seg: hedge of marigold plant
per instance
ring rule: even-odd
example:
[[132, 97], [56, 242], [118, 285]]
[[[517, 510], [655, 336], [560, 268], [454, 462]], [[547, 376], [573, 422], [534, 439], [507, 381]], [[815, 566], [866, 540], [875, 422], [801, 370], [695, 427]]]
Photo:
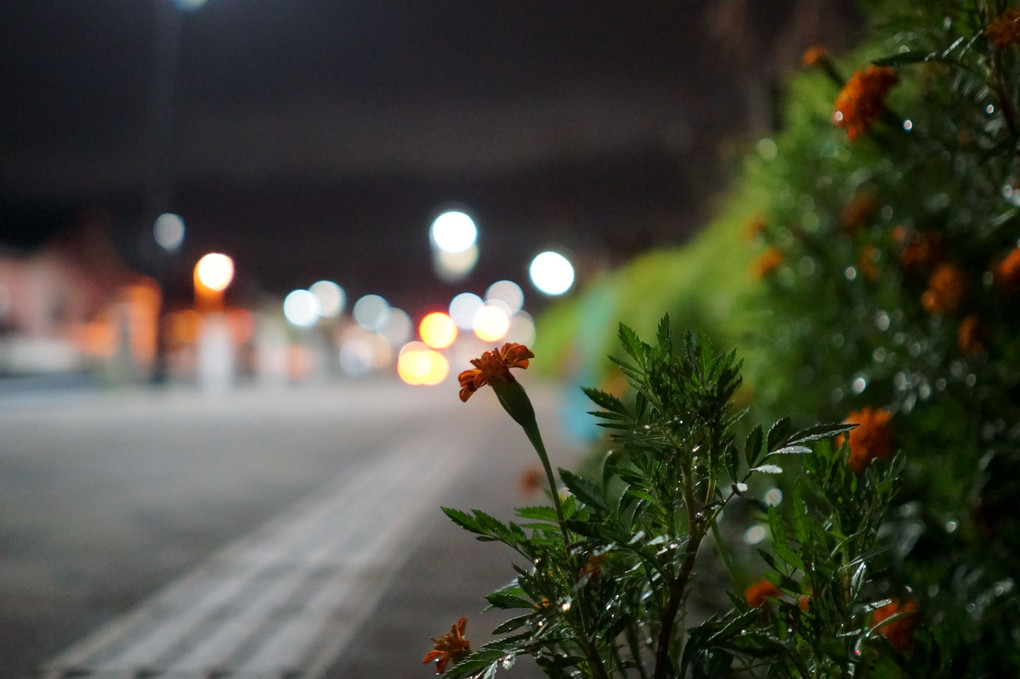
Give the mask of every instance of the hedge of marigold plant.
[[[785, 418], [766, 429], [751, 426], [739, 443], [736, 432], [746, 413], [733, 400], [743, 380], [735, 353], [715, 353], [691, 332], [675, 343], [667, 316], [661, 321], [654, 343], [645, 343], [628, 326], [619, 326], [624, 356], [615, 359], [633, 394], [626, 401], [597, 389], [587, 389], [594, 415], [609, 432], [614, 448], [606, 454], [594, 479], [561, 468], [555, 476], [526, 389], [510, 369], [527, 369], [535, 355], [525, 346], [509, 343], [484, 353], [459, 375], [464, 402], [489, 385], [508, 415], [519, 423], [545, 469], [551, 505], [518, 508], [516, 520], [506, 521], [476, 510], [443, 509], [452, 520], [484, 541], [503, 543], [516, 557], [511, 584], [487, 596], [490, 606], [516, 613], [493, 631], [498, 639], [474, 649], [465, 635], [467, 618], [462, 616], [421, 659], [448, 677], [491, 678], [527, 655], [550, 677], [614, 678], [631, 676], [661, 679], [731, 675], [868, 676], [902, 661], [913, 639], [911, 619], [917, 607], [906, 592], [893, 598], [874, 575], [887, 559], [888, 545], [878, 535], [902, 465], [889, 455], [875, 416], [867, 423], [868, 465], [852, 463], [856, 423], [818, 425], [796, 432]], [[735, 570], [711, 600], [712, 612], [692, 603], [696, 589], [712, 582], [709, 552], [726, 564], [728, 548], [720, 535], [724, 512], [736, 507], [735, 520], [741, 522], [741, 507], [758, 512], [771, 528], [771, 546], [760, 551], [759, 580], [749, 583]], [[793, 491], [796, 510], [788, 517], [745, 496], [756, 478], [777, 475], [796, 457], [803, 457], [806, 473]]]
[[[729, 413], [747, 407], [758, 422], [789, 415], [797, 427], [820, 421], [844, 423], [802, 455], [738, 466], [736, 476], [663, 434], [675, 421], [719, 412], [679, 385], [662, 352], [624, 332], [625, 373], [630, 387], [624, 399], [589, 392], [619, 438], [600, 441], [593, 474], [562, 474], [554, 495], [567, 488], [562, 531], [538, 529], [561, 537], [564, 564], [541, 571], [523, 559], [514, 585], [492, 605], [528, 605], [505, 643], [467, 657], [450, 671], [461, 676], [492, 676], [504, 661], [535, 652], [548, 676], [773, 676], [1020, 677], [1020, 138], [1020, 6], [1003, 0], [861, 1], [870, 22], [861, 48], [845, 55], [813, 47], [787, 88], [781, 128], [754, 146], [722, 219], [685, 250], [654, 253], [583, 294], [569, 312], [575, 319], [610, 307], [647, 330], [649, 315], [668, 308], [676, 324], [736, 345], [745, 358], [743, 387], [728, 394]], [[715, 469], [726, 508], [701, 540], [691, 540], [697, 521], [660, 522], [659, 546], [676, 544], [670, 564], [653, 565], [649, 514], [672, 485], [652, 481], [674, 458], [690, 463], [689, 475]], [[684, 588], [683, 618], [662, 640], [668, 593], [693, 545], [697, 566], [692, 572], [713, 586]], [[489, 539], [513, 542], [519, 535], [513, 525], [466, 513], [455, 517]], [[754, 448], [754, 428], [743, 419], [728, 420], [726, 433]], [[669, 386], [689, 395], [661, 409], [651, 395]], [[523, 512], [526, 525], [554, 523], [553, 509]], [[696, 494], [666, 507], [710, 507], [713, 496]], [[587, 649], [567, 641], [585, 629], [602, 635]], [[594, 382], [604, 383], [608, 371], [589, 369]], [[630, 585], [643, 594], [628, 600], [622, 591]], [[596, 556], [598, 577], [583, 565]], [[641, 531], [640, 550], [626, 546]]]

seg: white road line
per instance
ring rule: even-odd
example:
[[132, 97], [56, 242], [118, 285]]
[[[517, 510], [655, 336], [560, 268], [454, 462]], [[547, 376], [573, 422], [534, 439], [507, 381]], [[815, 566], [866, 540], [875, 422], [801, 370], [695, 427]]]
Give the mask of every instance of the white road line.
[[45, 664], [43, 676], [61, 676], [69, 670], [87, 670], [97, 675], [156, 670], [175, 677], [230, 670], [232, 677], [270, 677], [300, 671], [303, 677], [316, 677], [330, 667], [385, 590], [387, 579], [410, 553], [409, 547], [422, 514], [438, 507], [441, 494], [477, 456], [477, 451], [437, 438], [418, 436], [372, 462], [354, 475], [341, 478], [271, 522], [212, 557], [208, 562]]

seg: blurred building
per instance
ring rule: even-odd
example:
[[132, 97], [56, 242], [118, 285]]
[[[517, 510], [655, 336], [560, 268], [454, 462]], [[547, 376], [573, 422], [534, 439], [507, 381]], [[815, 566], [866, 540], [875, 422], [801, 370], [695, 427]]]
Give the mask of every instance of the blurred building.
[[153, 367], [156, 349], [156, 329], [161, 297], [159, 287], [150, 279], [128, 269], [111, 243], [103, 213], [89, 212], [63, 220], [36, 220], [26, 215], [6, 215], [0, 247], [0, 376], [43, 374], [67, 372], [100, 372], [120, 382], [144, 377]]

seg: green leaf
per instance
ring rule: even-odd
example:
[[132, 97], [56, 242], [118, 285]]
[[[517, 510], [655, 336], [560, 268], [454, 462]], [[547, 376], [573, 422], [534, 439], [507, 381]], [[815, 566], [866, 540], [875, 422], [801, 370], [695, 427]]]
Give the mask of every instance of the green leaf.
[[511, 529], [502, 522], [481, 510], [473, 508], [472, 512], [476, 520], [481, 527], [491, 535], [501, 538], [509, 537], [512, 533]]
[[627, 495], [647, 502], [653, 504], [658, 504], [655, 498], [647, 492], [638, 488], [631, 487], [626, 490]]
[[775, 569], [778, 567], [773, 556], [768, 552], [762, 548], [758, 548], [757, 550], [762, 559], [767, 563], [770, 568]]
[[661, 318], [657, 331], [657, 339], [658, 345], [667, 355], [672, 353], [672, 343], [669, 317], [668, 314]]
[[812, 452], [810, 448], [800, 445], [788, 445], [769, 452], [767, 456], [793, 454], [806, 454]]
[[745, 441], [745, 460], [748, 467], [754, 467], [760, 462], [763, 456], [760, 452], [764, 438], [762, 427], [757, 424], [748, 435]]
[[768, 511], [767, 516], [772, 537], [772, 544], [773, 552], [784, 562], [799, 569], [804, 570], [804, 564], [802, 560], [788, 545], [788, 534], [781, 514], [776, 506], [770, 506]]
[[843, 434], [857, 426], [852, 424], [834, 423], [820, 424], [799, 431], [791, 436], [785, 443], [789, 446], [830, 438]]
[[799, 481], [794, 486], [791, 493], [791, 508], [794, 533], [798, 541], [802, 545], [809, 543], [811, 528], [807, 513], [807, 509], [803, 498], [802, 485]]
[[633, 330], [621, 322], [619, 328], [619, 338], [621, 346], [639, 365], [643, 363], [643, 350], [644, 344]]
[[502, 609], [534, 609], [534, 603], [521, 597], [510, 594], [505, 591], [498, 591], [489, 594], [485, 597], [492, 607]]
[[513, 631], [529, 623], [532, 619], [532, 615], [517, 616], [506, 621], [494, 629], [492, 633], [493, 635], [504, 634]]
[[566, 487], [573, 495], [586, 504], [601, 511], [605, 511], [606, 507], [606, 503], [604, 495], [601, 489], [593, 483], [586, 479], [568, 470], [560, 468], [558, 471], [563, 482]]
[[739, 467], [740, 461], [738, 449], [731, 441], [724, 450], [724, 462], [728, 473], [729, 473], [731, 480], [737, 481], [739, 472]]
[[457, 524], [469, 531], [478, 534], [486, 536], [496, 537], [487, 529], [476, 519], [470, 515], [462, 511], [446, 507], [442, 507], [442, 511]]
[[770, 451], [779, 447], [787, 442], [787, 437], [791, 426], [789, 418], [782, 418], [775, 422], [769, 430], [767, 437], [767, 447]]
[[611, 394], [593, 388], [583, 387], [582, 390], [588, 397], [592, 401], [600, 407], [612, 413], [623, 415], [627, 415], [627, 408], [619, 399]]
[[774, 551], [778, 557], [788, 564], [799, 570], [803, 571], [807, 570], [803, 560], [786, 542], [773, 542], [772, 546]]
[[557, 522], [558, 519], [556, 513], [555, 508], [547, 506], [535, 506], [531, 507], [516, 508], [515, 513], [521, 518], [536, 520], [540, 521]]

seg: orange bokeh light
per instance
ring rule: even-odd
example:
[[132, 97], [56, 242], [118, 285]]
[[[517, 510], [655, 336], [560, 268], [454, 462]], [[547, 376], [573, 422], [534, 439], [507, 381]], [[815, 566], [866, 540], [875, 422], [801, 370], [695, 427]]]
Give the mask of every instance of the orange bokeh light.
[[195, 266], [195, 280], [202, 285], [212, 291], [221, 292], [228, 287], [233, 278], [234, 272], [233, 260], [229, 256], [219, 253], [209, 253], [201, 258]]
[[423, 318], [419, 326], [419, 333], [423, 342], [432, 348], [439, 349], [449, 347], [457, 339], [458, 333], [457, 325], [448, 314], [441, 312], [433, 312]]
[[419, 385], [434, 386], [444, 381], [449, 374], [449, 362], [442, 354], [430, 348], [422, 342], [410, 342], [401, 349], [397, 365], [397, 371], [400, 378], [409, 385]]

